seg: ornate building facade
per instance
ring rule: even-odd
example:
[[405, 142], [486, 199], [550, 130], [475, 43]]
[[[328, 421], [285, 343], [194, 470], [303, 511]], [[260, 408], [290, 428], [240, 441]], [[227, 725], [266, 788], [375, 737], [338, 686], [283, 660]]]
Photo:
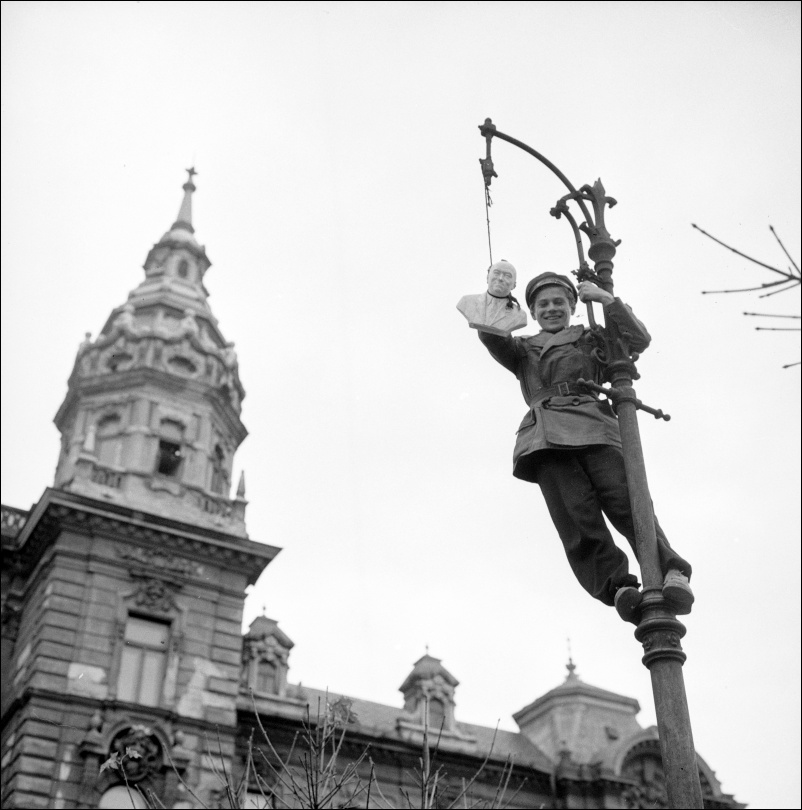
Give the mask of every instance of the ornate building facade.
[[[471, 779], [470, 802], [491, 801], [503, 779], [510, 807], [667, 807], [656, 730], [639, 726], [635, 700], [582, 683], [570, 663], [566, 681], [514, 715], [520, 732], [499, 731], [462, 722], [455, 712], [457, 680], [436, 658], [424, 654], [400, 686], [404, 705], [387, 706], [292, 685], [287, 678], [292, 642], [273, 620], [261, 615], [241, 634], [244, 594], [281, 549], [248, 538], [244, 479], [230, 498], [233, 456], [247, 433], [240, 419], [243, 392], [234, 345], [226, 341], [208, 304], [203, 278], [211, 264], [192, 227], [193, 170], [189, 170], [178, 219], [146, 255], [144, 280], [110, 316], [95, 340], [88, 334], [78, 351], [64, 402], [54, 418], [62, 439], [54, 483], [30, 510], [2, 507], [2, 808], [111, 808], [129, 806], [151, 792], [166, 807], [230, 806], [218, 774], [224, 765], [250, 806], [304, 806], [285, 774], [303, 774], [299, 737], [329, 724], [347, 731], [339, 757], [368, 782], [372, 768], [376, 786], [370, 807], [405, 807], [415, 790], [415, 771], [435, 735], [437, 767], [441, 767], [440, 805], [448, 806]], [[706, 808], [744, 807], [722, 792], [713, 771], [698, 758]], [[336, 795], [333, 806], [366, 806], [350, 782]], [[269, 748], [266, 756], [248, 757], [250, 740]]]

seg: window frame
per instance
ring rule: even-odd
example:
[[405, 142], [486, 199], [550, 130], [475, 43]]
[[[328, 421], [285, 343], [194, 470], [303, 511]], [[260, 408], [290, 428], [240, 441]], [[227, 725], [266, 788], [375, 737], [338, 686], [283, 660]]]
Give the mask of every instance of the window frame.
[[[164, 692], [164, 682], [167, 671], [170, 648], [172, 622], [168, 619], [154, 617], [129, 611], [123, 630], [119, 665], [115, 687], [117, 699], [143, 706], [156, 707], [161, 706]], [[140, 640], [132, 641], [126, 638], [130, 629], [136, 626], [134, 621], [164, 628], [164, 640], [159, 643], [150, 644]], [[149, 663], [157, 661], [158, 669], [154, 682], [156, 686], [155, 701], [142, 699], [150, 695], [143, 695], [143, 680]], [[129, 694], [122, 695], [123, 680], [134, 663], [131, 656], [125, 655], [128, 650], [140, 651], [140, 655], [135, 659], [136, 673], [133, 683], [133, 697]], [[155, 657], [152, 653], [159, 653]]]

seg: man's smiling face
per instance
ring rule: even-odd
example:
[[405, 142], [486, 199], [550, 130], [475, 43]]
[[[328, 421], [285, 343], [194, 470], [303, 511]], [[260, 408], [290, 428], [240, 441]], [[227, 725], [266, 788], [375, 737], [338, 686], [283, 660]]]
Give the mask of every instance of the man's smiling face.
[[562, 286], [544, 286], [537, 294], [531, 312], [532, 316], [536, 319], [541, 329], [548, 332], [555, 333], [560, 331], [568, 326], [575, 307], [570, 295]]

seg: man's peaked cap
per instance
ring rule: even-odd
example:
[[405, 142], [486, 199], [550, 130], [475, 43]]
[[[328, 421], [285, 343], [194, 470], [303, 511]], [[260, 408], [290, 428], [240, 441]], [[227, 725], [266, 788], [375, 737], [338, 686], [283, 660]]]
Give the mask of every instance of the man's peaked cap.
[[551, 272], [545, 272], [532, 279], [527, 285], [525, 293], [525, 301], [530, 310], [538, 291], [547, 286], [559, 286], [564, 288], [569, 292], [573, 302], [576, 303], [578, 296], [577, 291], [571, 279], [567, 276]]

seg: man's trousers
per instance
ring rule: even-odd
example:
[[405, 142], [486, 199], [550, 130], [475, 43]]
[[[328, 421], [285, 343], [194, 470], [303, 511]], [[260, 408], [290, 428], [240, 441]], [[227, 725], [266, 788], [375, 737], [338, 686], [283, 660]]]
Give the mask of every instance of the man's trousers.
[[[593, 445], [586, 448], [538, 451], [537, 480], [573, 571], [582, 586], [593, 596], [608, 605], [613, 605], [615, 592], [623, 586], [638, 586], [638, 578], [630, 572], [626, 554], [616, 546], [604, 519], [604, 513], [616, 530], [626, 538], [637, 555], [633, 523], [623, 457], [619, 448], [603, 445]], [[658, 550], [662, 573], [675, 568], [690, 578], [691, 566], [673, 550], [655, 517]]]

